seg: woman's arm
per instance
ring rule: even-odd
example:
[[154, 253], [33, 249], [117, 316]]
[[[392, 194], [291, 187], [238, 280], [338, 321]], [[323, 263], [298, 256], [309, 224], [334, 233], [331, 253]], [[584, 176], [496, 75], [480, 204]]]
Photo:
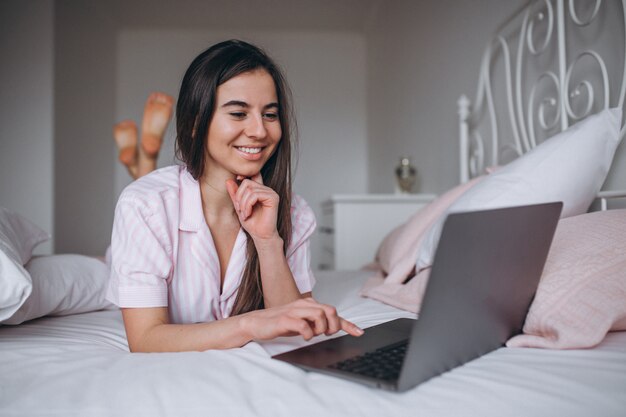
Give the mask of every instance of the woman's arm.
[[264, 301], [266, 308], [283, 305], [301, 298], [310, 297], [310, 293], [301, 295], [293, 276], [284, 253], [283, 248], [284, 242], [278, 235], [276, 238], [266, 241], [255, 241], [255, 244], [259, 258], [262, 285]]
[[291, 302], [310, 295], [310, 293], [300, 294], [284, 253], [283, 247], [284, 243], [277, 230], [277, 216], [279, 197], [275, 191], [263, 184], [262, 175], [258, 174], [250, 179], [244, 179], [239, 186], [232, 180], [227, 181], [227, 188], [239, 217], [242, 227], [249, 233], [253, 240], [259, 257], [260, 269], [265, 307], [267, 308], [284, 305]]
[[352, 323], [338, 316], [334, 307], [317, 303], [312, 298], [298, 300], [283, 306], [254, 311], [214, 322], [193, 324], [169, 324], [167, 307], [151, 308], [124, 308], [122, 312], [130, 350], [134, 352], [154, 352], [199, 351], [240, 347], [253, 340], [268, 340], [281, 336], [301, 335], [306, 341], [317, 335], [324, 334], [330, 335], [342, 330], [354, 336], [360, 336], [364, 332]]
[[242, 346], [250, 340], [241, 329], [241, 316], [237, 316], [227, 319], [208, 323], [188, 324], [169, 324], [167, 307], [158, 307], [156, 308], [123, 308], [122, 313], [129, 346], [131, 352], [164, 352], [187, 351], [201, 351], [209, 349], [221, 349]]

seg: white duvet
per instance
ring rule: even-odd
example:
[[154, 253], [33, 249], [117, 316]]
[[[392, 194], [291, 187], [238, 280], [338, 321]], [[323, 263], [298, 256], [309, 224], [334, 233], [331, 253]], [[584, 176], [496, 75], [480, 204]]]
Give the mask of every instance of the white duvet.
[[[612, 333], [595, 349], [564, 351], [502, 348], [401, 394], [381, 391], [319, 374], [305, 372], [282, 362], [272, 360], [269, 356], [305, 344], [300, 338], [284, 338], [268, 343], [251, 343], [240, 349], [204, 352], [133, 354], [128, 353], [120, 312], [112, 310], [63, 317], [39, 319], [17, 327], [0, 327], [0, 416], [341, 416], [626, 416], [626, 332]], [[412, 317], [407, 313], [356, 295], [368, 272], [317, 273], [318, 285], [314, 295], [321, 301], [337, 305], [341, 314], [365, 328], [398, 317]]]

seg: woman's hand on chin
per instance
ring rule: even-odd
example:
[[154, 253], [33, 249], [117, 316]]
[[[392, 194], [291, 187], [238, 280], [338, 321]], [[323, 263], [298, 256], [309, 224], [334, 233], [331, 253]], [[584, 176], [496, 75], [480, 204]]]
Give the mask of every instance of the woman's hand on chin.
[[245, 178], [238, 185], [235, 180], [231, 179], [226, 181], [226, 187], [232, 201], [242, 227], [249, 233], [255, 242], [268, 241], [280, 238], [277, 231], [277, 220], [279, 201], [279, 196], [274, 190], [264, 185], [261, 174], [259, 173], [249, 179]]
[[282, 336], [288, 336], [301, 335], [305, 340], [309, 340], [315, 336], [323, 334], [330, 335], [342, 330], [353, 336], [361, 336], [364, 332], [358, 326], [338, 316], [336, 309], [330, 305], [320, 304], [312, 298], [304, 298], [279, 307], [253, 311], [241, 316], [241, 325], [244, 332], [253, 340], [270, 340]]

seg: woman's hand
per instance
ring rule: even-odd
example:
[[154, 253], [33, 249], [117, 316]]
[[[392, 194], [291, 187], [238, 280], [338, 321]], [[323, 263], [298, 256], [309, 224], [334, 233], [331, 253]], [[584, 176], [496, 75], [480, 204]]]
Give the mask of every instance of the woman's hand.
[[342, 330], [353, 336], [360, 336], [365, 332], [356, 325], [338, 316], [335, 307], [318, 303], [312, 298], [304, 298], [282, 306], [250, 312], [241, 316], [241, 325], [244, 331], [249, 335], [252, 340], [268, 340], [283, 336], [301, 335], [307, 341], [315, 336], [323, 334], [330, 335]]
[[267, 240], [279, 237], [277, 230], [277, 220], [279, 200], [278, 194], [272, 189], [263, 185], [262, 175], [259, 173], [250, 179], [243, 179], [239, 185], [232, 179], [227, 180], [226, 187], [230, 196], [242, 226], [252, 237], [256, 241], [260, 239]]

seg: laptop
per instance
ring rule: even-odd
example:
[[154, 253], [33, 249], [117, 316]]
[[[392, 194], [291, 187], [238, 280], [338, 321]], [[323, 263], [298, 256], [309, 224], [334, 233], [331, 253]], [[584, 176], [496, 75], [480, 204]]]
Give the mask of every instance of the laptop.
[[398, 319], [366, 329], [365, 334], [358, 338], [347, 335], [303, 347], [272, 357], [310, 371], [315, 371], [375, 387], [393, 391], [404, 391], [502, 346], [510, 337], [521, 332], [524, 321], [538, 285], [562, 207], [562, 202], [450, 214], [444, 224], [418, 320]]

